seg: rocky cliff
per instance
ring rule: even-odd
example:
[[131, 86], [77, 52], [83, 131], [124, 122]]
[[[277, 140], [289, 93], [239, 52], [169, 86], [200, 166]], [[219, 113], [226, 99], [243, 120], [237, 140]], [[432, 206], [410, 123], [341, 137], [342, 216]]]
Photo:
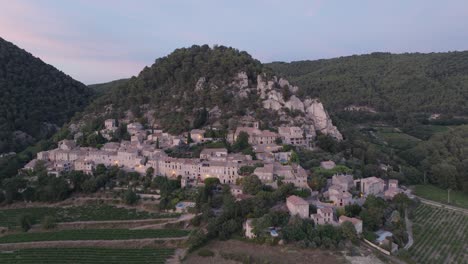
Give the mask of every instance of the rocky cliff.
[[269, 78], [264, 74], [257, 75], [257, 86], [252, 88], [248, 86], [247, 73], [239, 72], [232, 83], [240, 89], [238, 95], [244, 97], [254, 90], [259, 96], [265, 109], [276, 111], [279, 115], [281, 120], [287, 122], [291, 125], [296, 125], [305, 128], [310, 132], [320, 131], [323, 134], [329, 135], [338, 140], [344, 139], [336, 126], [334, 126], [331, 119], [320, 100], [316, 98], [306, 98], [302, 100], [298, 98], [297, 94], [299, 87], [291, 85], [286, 79], [275, 77]]

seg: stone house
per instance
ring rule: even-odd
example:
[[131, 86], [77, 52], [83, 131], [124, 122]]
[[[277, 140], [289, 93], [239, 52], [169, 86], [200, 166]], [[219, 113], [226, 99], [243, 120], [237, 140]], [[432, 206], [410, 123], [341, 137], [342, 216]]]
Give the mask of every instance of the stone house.
[[278, 133], [280, 138], [281, 138], [283, 143], [286, 144], [298, 146], [311, 147], [311, 145], [313, 141], [313, 136], [311, 135], [306, 134], [304, 130], [302, 128], [295, 126], [291, 126], [293, 127], [278, 127]]
[[387, 199], [393, 199], [394, 196], [401, 192], [401, 190], [398, 186], [398, 180], [392, 179], [388, 181], [388, 186], [384, 193], [384, 197]]
[[324, 193], [324, 197], [328, 198], [329, 200], [333, 202], [333, 205], [339, 207], [343, 207], [352, 203], [352, 195], [341, 186], [339, 185], [333, 185], [328, 188], [330, 189]]
[[84, 158], [80, 158], [74, 161], [74, 170], [79, 171], [81, 171], [86, 174], [92, 174], [94, 169], [95, 169], [95, 165], [94, 161], [85, 159]]
[[75, 148], [76, 146], [75, 142], [72, 140], [61, 140], [63, 141], [59, 141], [58, 144], [59, 149], [64, 150], [71, 150]]
[[363, 230], [363, 224], [362, 220], [361, 220], [357, 218], [348, 217], [344, 215], [343, 215], [339, 217], [339, 223], [340, 225], [344, 223], [345, 222], [351, 222], [355, 228], [357, 234], [361, 234]]
[[131, 123], [127, 125], [127, 132], [131, 135], [133, 135], [143, 130], [143, 125], [137, 122], [133, 122], [135, 123]]
[[196, 143], [200, 143], [205, 142], [205, 136], [204, 138], [205, 130], [198, 129], [194, 129], [190, 131], [190, 135], [193, 142]]
[[335, 225], [336, 223], [334, 220], [334, 212], [332, 208], [327, 207], [323, 207], [321, 208], [317, 208], [317, 213], [311, 215], [312, 220], [314, 221], [316, 225], [321, 225], [330, 224]]
[[384, 191], [385, 185], [384, 180], [381, 179], [374, 176], [366, 178], [363, 178], [357, 181], [360, 183], [360, 189], [361, 191], [365, 196], [370, 195], [378, 195], [383, 193]]
[[278, 134], [277, 133], [266, 130], [261, 130], [256, 127], [238, 127], [235, 132], [236, 133], [229, 135], [231, 136], [227, 138], [231, 143], [236, 141], [240, 133], [243, 132], [247, 133], [249, 136], [249, 143], [252, 145], [262, 145], [275, 144], [276, 138], [278, 138]]
[[309, 203], [300, 197], [295, 195], [292, 195], [286, 198], [286, 204], [290, 214], [291, 216], [297, 215], [302, 218], [309, 218]]
[[354, 187], [354, 183], [353, 176], [348, 174], [337, 174], [332, 176], [332, 185], [336, 185], [341, 186], [342, 189], [346, 191], [347, 191], [353, 188]]
[[118, 128], [117, 124], [117, 120], [115, 119], [108, 119], [104, 121], [105, 129], [110, 131], [114, 131]]
[[206, 148], [202, 150], [200, 154], [200, 159], [206, 160], [210, 160], [225, 161], [227, 158], [228, 154], [228, 150], [225, 148]]

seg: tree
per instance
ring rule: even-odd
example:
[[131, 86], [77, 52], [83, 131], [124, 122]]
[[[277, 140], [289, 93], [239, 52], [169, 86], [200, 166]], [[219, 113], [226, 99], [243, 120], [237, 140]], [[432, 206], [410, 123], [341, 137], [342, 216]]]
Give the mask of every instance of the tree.
[[193, 127], [196, 128], [200, 128], [206, 124], [208, 117], [208, 111], [204, 107], [202, 110], [198, 111], [194, 120]]
[[129, 189], [124, 193], [124, 202], [128, 205], [132, 205], [136, 204], [139, 198], [139, 197], [133, 190]]
[[21, 214], [18, 220], [18, 223], [21, 228], [24, 231], [22, 232], [27, 232], [31, 227], [33, 224], [33, 220], [31, 216], [27, 214], [23, 214], [22, 216]]
[[347, 221], [341, 225], [341, 229], [345, 238], [348, 239], [354, 243], [355, 243], [359, 240], [358, 239], [355, 227], [354, 226], [351, 222]]
[[240, 152], [250, 147], [249, 140], [249, 136], [246, 132], [242, 131], [243, 132], [240, 132], [236, 139], [236, 140], [232, 146], [233, 151], [236, 152]]
[[353, 203], [355, 204], [346, 205], [345, 208], [345, 215], [349, 217], [354, 217], [359, 215], [361, 211], [361, 206], [357, 205], [359, 204]]
[[258, 193], [262, 188], [262, 184], [258, 176], [254, 175], [248, 175], [250, 176], [246, 176], [242, 179], [242, 183], [243, 191], [245, 194], [250, 194], [254, 195]]
[[150, 167], [146, 170], [146, 177], [151, 178], [153, 177], [155, 171], [154, 168]]
[[206, 243], [208, 239], [207, 238], [206, 234], [204, 233], [202, 229], [196, 229], [191, 232], [187, 241], [187, 243], [189, 246], [189, 251], [192, 251], [200, 247]]
[[256, 167], [247, 165], [240, 167], [239, 170], [239, 175], [243, 176], [247, 176], [253, 173]]
[[396, 206], [400, 214], [404, 215], [405, 211], [411, 203], [412, 202], [410, 198], [404, 193], [399, 193], [394, 196], [392, 201]]
[[290, 162], [293, 163], [299, 164], [300, 161], [299, 158], [298, 154], [293, 150], [291, 153]]

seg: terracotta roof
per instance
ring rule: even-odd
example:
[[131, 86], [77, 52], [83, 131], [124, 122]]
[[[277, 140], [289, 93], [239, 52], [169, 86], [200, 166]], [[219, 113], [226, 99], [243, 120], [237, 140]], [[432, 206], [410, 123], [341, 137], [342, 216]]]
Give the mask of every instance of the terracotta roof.
[[308, 202], [303, 199], [302, 198], [295, 195], [294, 195], [287, 197], [287, 202], [289, 202], [295, 205], [308, 205]]
[[339, 217], [339, 221], [340, 223], [348, 221], [352, 223], [354, 224], [352, 225], [356, 225], [363, 222], [362, 221], [362, 220], [356, 218], [348, 217], [343, 215]]
[[316, 209], [319, 210], [324, 213], [328, 213], [332, 214], [333, 213], [333, 209], [328, 207], [322, 207], [324, 208], [320, 208]]

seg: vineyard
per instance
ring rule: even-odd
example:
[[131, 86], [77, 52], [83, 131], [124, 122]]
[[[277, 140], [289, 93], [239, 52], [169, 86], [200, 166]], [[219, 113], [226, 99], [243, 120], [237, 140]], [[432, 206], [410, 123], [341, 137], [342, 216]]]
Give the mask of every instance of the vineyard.
[[51, 232], [21, 233], [6, 235], [0, 238], [0, 243], [17, 243], [26, 242], [49, 241], [81, 240], [118, 240], [135, 239], [158, 238], [183, 237], [188, 235], [189, 231], [177, 229], [154, 229], [146, 230], [110, 229], [86, 229], [84, 230], [66, 230]]
[[0, 210], [0, 226], [7, 227], [13, 227], [17, 225], [17, 219], [22, 215], [29, 215], [37, 224], [45, 216], [52, 216], [58, 222], [90, 221], [122, 220], [128, 220], [149, 219], [171, 217], [175, 217], [179, 214], [161, 214], [144, 212], [131, 209], [120, 208], [109, 205], [88, 205], [86, 206], [58, 207], [35, 207], [31, 208], [9, 209]]
[[468, 216], [461, 213], [452, 211], [447, 209], [433, 207], [426, 205], [419, 205], [413, 213], [413, 223], [414, 243], [409, 252], [413, 259], [418, 263], [468, 263]]
[[48, 264], [77, 263], [83, 264], [88, 263], [109, 263], [118, 264], [123, 263], [127, 264], [138, 263], [164, 263], [174, 253], [173, 249], [162, 248], [124, 249], [90, 248], [44, 248], [42, 249], [25, 249], [12, 252], [0, 252], [0, 263], [19, 264], [39, 264], [46, 263]]

